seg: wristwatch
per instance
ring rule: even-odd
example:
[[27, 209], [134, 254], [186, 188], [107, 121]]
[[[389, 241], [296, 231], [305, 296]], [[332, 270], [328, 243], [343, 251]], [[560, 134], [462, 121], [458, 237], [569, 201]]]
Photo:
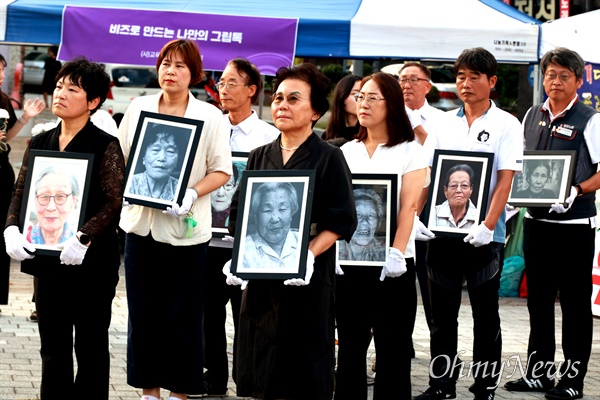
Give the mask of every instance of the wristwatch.
[[580, 184], [575, 184], [574, 187], [576, 188], [577, 192], [577, 197], [579, 197], [583, 195], [583, 190]]
[[91, 237], [88, 235], [84, 233], [82, 233], [76, 237], [78, 238], [78, 239], [81, 244], [87, 246], [91, 243]]

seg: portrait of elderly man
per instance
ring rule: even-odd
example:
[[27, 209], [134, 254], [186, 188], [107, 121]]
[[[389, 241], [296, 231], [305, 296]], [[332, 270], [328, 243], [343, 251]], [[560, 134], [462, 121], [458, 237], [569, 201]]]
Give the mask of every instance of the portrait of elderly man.
[[357, 228], [350, 242], [339, 241], [339, 259], [353, 261], [385, 261], [386, 257], [386, 247], [384, 238], [376, 236], [384, 219], [384, 206], [380, 196], [372, 189], [353, 189], [355, 201], [358, 223]]
[[288, 270], [296, 270], [298, 266], [298, 250], [299, 242], [297, 229], [291, 229], [292, 219], [299, 209], [297, 191], [290, 182], [269, 182], [261, 184], [252, 197], [251, 201], [249, 218], [255, 222], [256, 232], [246, 236], [245, 241], [242, 269], [267, 268], [280, 268]]
[[475, 174], [473, 169], [468, 164], [458, 164], [453, 166], [447, 171], [444, 182], [444, 193], [446, 200], [441, 204], [435, 206], [435, 214], [436, 220], [435, 225], [438, 227], [448, 227], [464, 229], [469, 229], [477, 222], [478, 216], [478, 211], [476, 207], [472, 202], [470, 198], [473, 192], [473, 179]]

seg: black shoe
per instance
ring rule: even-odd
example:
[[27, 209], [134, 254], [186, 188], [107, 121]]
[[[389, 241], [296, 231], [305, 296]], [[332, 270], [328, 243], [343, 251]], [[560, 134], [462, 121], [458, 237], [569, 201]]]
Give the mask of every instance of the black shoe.
[[494, 400], [495, 394], [495, 392], [493, 391], [487, 391], [483, 393], [479, 393], [475, 395], [474, 400]]
[[486, 389], [484, 385], [483, 388], [481, 383], [477, 384], [478, 383], [475, 383], [469, 387], [469, 391], [475, 395], [474, 400], [494, 400], [495, 395], [495, 391]]
[[33, 311], [30, 316], [30, 321], [35, 322], [39, 321], [38, 320], [37, 312], [35, 311]]
[[545, 395], [546, 399], [555, 400], [575, 399], [579, 399], [583, 397], [583, 393], [582, 390], [579, 390], [569, 387], [558, 385], [558, 386], [548, 391], [547, 391]]
[[204, 385], [205, 385], [206, 392], [204, 396], [205, 397], [225, 397], [228, 395], [228, 391], [227, 387], [216, 387], [205, 381]]
[[451, 389], [447, 389], [440, 387], [435, 387], [433, 386], [428, 389], [422, 394], [418, 396], [414, 397], [414, 400], [434, 400], [455, 399], [456, 397], [456, 393], [455, 389], [449, 390]]
[[546, 379], [531, 379], [521, 378], [514, 381], [509, 381], [505, 383], [504, 388], [509, 391], [522, 392], [546, 392], [554, 387], [554, 382], [550, 380]]

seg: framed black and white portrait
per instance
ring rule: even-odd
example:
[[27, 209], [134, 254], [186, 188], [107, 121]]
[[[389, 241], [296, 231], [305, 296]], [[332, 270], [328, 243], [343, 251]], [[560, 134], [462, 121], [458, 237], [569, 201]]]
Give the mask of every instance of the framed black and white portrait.
[[480, 224], [485, 217], [492, 171], [493, 171], [493, 153], [443, 150], [436, 149], [434, 153], [431, 181], [426, 209], [426, 215], [427, 227], [438, 236], [464, 237], [472, 227]]
[[160, 209], [165, 209], [175, 203], [180, 204], [184, 197], [190, 172], [204, 123], [202, 121], [142, 111], [136, 129], [126, 169], [126, 181], [124, 193], [124, 197], [130, 204], [137, 204]]
[[243, 171], [245, 170], [249, 153], [243, 152], [232, 152], [232, 167], [233, 173], [228, 182], [210, 194], [211, 203], [212, 225], [211, 224], [213, 237], [223, 237], [229, 234], [228, 228], [229, 224], [230, 208], [232, 199], [241, 181]]
[[396, 230], [398, 194], [397, 185], [397, 174], [352, 174], [353, 193], [355, 202], [358, 225], [350, 241], [338, 240], [336, 244], [336, 255], [339, 265], [383, 266], [390, 247], [393, 242]]
[[33, 244], [36, 249], [36, 254], [47, 255], [59, 255], [61, 250], [59, 245], [75, 235], [84, 222], [85, 213], [93, 163], [93, 154], [35, 150], [31, 150], [25, 185], [20, 217], [20, 230], [29, 242]]
[[509, 196], [508, 203], [514, 206], [533, 207], [549, 206], [555, 203], [562, 203], [569, 196], [576, 152], [572, 151], [524, 151], [524, 158], [523, 173], [515, 175]]
[[235, 275], [245, 279], [281, 279], [304, 278], [306, 270], [306, 260], [307, 256], [315, 171], [293, 170], [275, 170], [271, 171], [244, 171], [240, 185], [240, 193], [231, 271]]

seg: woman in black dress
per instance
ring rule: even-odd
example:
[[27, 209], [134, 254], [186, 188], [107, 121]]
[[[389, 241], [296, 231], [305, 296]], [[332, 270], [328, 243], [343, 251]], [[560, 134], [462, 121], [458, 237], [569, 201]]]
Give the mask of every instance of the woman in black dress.
[[[327, 96], [331, 88], [329, 80], [312, 64], [303, 64], [297, 67], [280, 69], [277, 73], [271, 109], [274, 124], [282, 132], [278, 139], [251, 152], [247, 164], [247, 170], [314, 169], [316, 176], [312, 209], [307, 271], [314, 265], [314, 275], [286, 283], [275, 280], [250, 280], [243, 294], [239, 326], [239, 339], [237, 351], [237, 395], [264, 399], [297, 399], [328, 400], [332, 399], [334, 378], [334, 311], [335, 241], [340, 238], [349, 241], [357, 225], [350, 172], [340, 150], [319, 138], [311, 129], [328, 108]], [[232, 222], [237, 212], [237, 192], [232, 205]]]

